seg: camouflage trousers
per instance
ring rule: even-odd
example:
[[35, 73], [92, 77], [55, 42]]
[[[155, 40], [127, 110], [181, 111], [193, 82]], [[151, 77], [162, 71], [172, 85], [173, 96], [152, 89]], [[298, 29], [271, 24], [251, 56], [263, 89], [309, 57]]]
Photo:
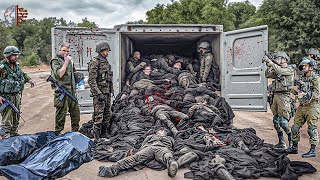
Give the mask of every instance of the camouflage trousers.
[[297, 111], [294, 119], [294, 123], [291, 129], [292, 131], [292, 141], [295, 142], [299, 142], [300, 140], [300, 129], [307, 121], [309, 138], [309, 143], [312, 145], [317, 145], [319, 141], [318, 133], [317, 128], [317, 124], [320, 118], [320, 106], [319, 102], [312, 102], [312, 103], [305, 105], [300, 105], [297, 109]]
[[99, 101], [97, 96], [93, 97], [93, 101], [94, 111], [93, 119], [94, 123], [93, 128], [94, 131], [98, 131], [100, 132], [99, 134], [101, 135], [101, 131], [103, 127], [107, 127], [107, 131], [110, 126], [110, 121], [112, 113], [111, 110], [111, 99], [110, 94], [105, 94], [106, 98], [105, 101]]
[[174, 119], [176, 122], [177, 125], [181, 120], [181, 122], [185, 122], [190, 118], [187, 115], [181, 112], [177, 111], [170, 111], [158, 110], [155, 114], [156, 118], [157, 118], [165, 125], [170, 129], [174, 136], [178, 133], [178, 131], [175, 125], [172, 121], [171, 119]]
[[289, 129], [288, 121], [290, 120], [291, 102], [289, 94], [283, 93], [275, 93], [273, 99], [271, 110], [273, 114], [273, 120], [274, 126], [277, 132], [282, 132], [281, 127], [287, 134], [291, 132], [290, 127]]
[[170, 159], [173, 159], [173, 155], [171, 151], [168, 148], [159, 146], [150, 146], [152, 145], [145, 147], [140, 150], [135, 154], [127, 157], [118, 161], [111, 166], [111, 168], [117, 172], [129, 169], [134, 167], [148, 162], [154, 159], [167, 167]]
[[[60, 134], [64, 127], [67, 113], [69, 112], [70, 114], [72, 131], [77, 131], [79, 130], [80, 114], [80, 110], [78, 104], [73, 101], [67, 96], [65, 96], [63, 100], [59, 100], [59, 98], [61, 94], [59, 93], [55, 93], [54, 96], [54, 107], [56, 107], [55, 120], [55, 132]], [[76, 97], [75, 94], [71, 94], [75, 97]]]
[[[2, 124], [1, 126], [5, 133], [10, 134], [10, 136], [14, 136], [17, 135], [20, 116], [8, 105], [1, 113], [2, 117]], [[16, 106], [18, 110], [20, 110], [21, 100], [21, 96], [18, 94], [10, 97], [10, 101]]]

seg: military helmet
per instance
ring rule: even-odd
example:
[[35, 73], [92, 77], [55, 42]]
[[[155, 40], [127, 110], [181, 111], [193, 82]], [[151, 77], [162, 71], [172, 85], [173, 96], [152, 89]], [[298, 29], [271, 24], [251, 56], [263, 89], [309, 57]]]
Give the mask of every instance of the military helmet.
[[282, 51], [276, 51], [278, 52], [274, 52], [274, 56], [275, 58], [279, 57], [286, 58], [288, 62], [290, 59], [286, 53]]
[[308, 49], [306, 54], [311, 54], [315, 56], [318, 56], [320, 53], [318, 52], [320, 51], [314, 48], [309, 48], [311, 49]]
[[206, 49], [210, 50], [211, 48], [211, 46], [209, 42], [205, 41], [203, 42], [201, 42], [198, 47], [198, 53], [200, 50], [200, 48]]
[[103, 41], [104, 42], [98, 42], [100, 43], [96, 44], [96, 52], [99, 53], [102, 51], [108, 49], [106, 50], [111, 51], [110, 46], [107, 42]]
[[14, 55], [18, 55], [22, 53], [20, 51], [17, 47], [13, 46], [7, 46], [4, 50], [3, 54], [6, 58], [11, 56]]
[[308, 64], [313, 67], [316, 67], [317, 63], [314, 59], [306, 57], [303, 57], [301, 63], [299, 65], [299, 70], [302, 71], [303, 71], [303, 66], [307, 64]]

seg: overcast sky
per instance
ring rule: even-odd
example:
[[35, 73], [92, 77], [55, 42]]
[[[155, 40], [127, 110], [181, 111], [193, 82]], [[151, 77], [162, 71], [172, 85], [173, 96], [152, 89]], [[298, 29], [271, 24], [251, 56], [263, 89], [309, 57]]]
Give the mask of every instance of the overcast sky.
[[[145, 20], [146, 18], [146, 12], [154, 7], [158, 3], [162, 4], [162, 3], [166, 4], [171, 2], [171, 0], [0, 0], [0, 19], [4, 20], [3, 15], [7, 7], [14, 5], [18, 5], [23, 8], [28, 10], [28, 19], [30, 18], [41, 19], [45, 17], [55, 17], [59, 18], [63, 17], [68, 23], [70, 19], [75, 22], [81, 22], [82, 19], [86, 17], [91, 21], [93, 21], [97, 23], [99, 27], [111, 28], [115, 25], [121, 24], [125, 23], [129, 21], [134, 21], [142, 19]], [[248, 0], [257, 7], [261, 4], [262, 0]], [[236, 2], [243, 1], [245, 0], [229, 0], [229, 2]]]

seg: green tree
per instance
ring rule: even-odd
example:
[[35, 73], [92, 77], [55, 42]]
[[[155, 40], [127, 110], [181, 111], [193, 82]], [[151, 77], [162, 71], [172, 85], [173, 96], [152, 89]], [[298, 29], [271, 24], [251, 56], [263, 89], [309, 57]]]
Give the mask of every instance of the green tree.
[[317, 0], [294, 0], [290, 1], [284, 0], [264, 0], [261, 6], [255, 15], [250, 18], [245, 24], [244, 22], [244, 27], [256, 26], [257, 25], [267, 24], [269, 28], [269, 49], [274, 49], [286, 51], [293, 60], [292, 62], [299, 62], [301, 57], [305, 54], [305, 49], [313, 47], [319, 48], [320, 36], [320, 24], [319, 26], [320, 18], [320, 2]]
[[182, 0], [178, 1], [172, 1], [171, 4], [163, 5], [165, 4], [157, 4], [154, 8], [146, 12], [147, 18], [147, 23], [152, 24], [216, 24], [220, 25], [220, 24], [224, 25], [224, 30], [230, 30], [235, 29], [234, 23], [234, 18], [233, 14], [229, 13], [227, 7], [227, 0]]
[[7, 46], [11, 45], [15, 45], [14, 40], [12, 38], [11, 33], [9, 28], [5, 26], [6, 25], [2, 22], [0, 22], [0, 33], [1, 31], [0, 36], [0, 60], [4, 59], [3, 52], [4, 48]]
[[255, 6], [251, 4], [248, 0], [244, 1], [246, 2], [232, 2], [228, 4], [228, 11], [234, 15], [235, 19], [234, 24], [236, 29], [239, 29], [241, 24], [242, 24], [249, 20], [251, 16], [252, 16], [255, 14], [256, 8]]
[[85, 17], [86, 18], [82, 19], [82, 22], [77, 24], [78, 27], [86, 27], [93, 28], [97, 28], [98, 26], [95, 22], [91, 22]]
[[39, 56], [34, 52], [32, 52], [31, 55], [25, 57], [23, 61], [22, 62], [22, 66], [36, 66], [40, 65]]
[[145, 24], [146, 22], [140, 19], [139, 21], [129, 21], [125, 24]]

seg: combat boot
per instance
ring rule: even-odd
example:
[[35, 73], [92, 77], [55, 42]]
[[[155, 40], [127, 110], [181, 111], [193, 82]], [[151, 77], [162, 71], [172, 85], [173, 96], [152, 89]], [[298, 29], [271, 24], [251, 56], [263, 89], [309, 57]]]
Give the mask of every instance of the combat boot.
[[118, 172], [117, 168], [113, 168], [111, 165], [111, 167], [101, 166], [100, 165], [99, 170], [98, 176], [103, 177], [113, 177], [118, 175], [119, 171]]
[[279, 143], [274, 146], [275, 149], [286, 149], [286, 145], [284, 139], [283, 132], [278, 132], [278, 135]]
[[286, 135], [288, 135], [288, 143], [289, 143], [288, 145], [289, 149], [292, 145], [292, 133], [290, 132]]
[[170, 160], [169, 160], [167, 168], [168, 172], [168, 176], [173, 177], [175, 177], [177, 173], [178, 169], [178, 165], [177, 161], [176, 161], [172, 159]]
[[316, 157], [316, 145], [311, 145], [311, 149], [306, 153], [302, 154], [302, 157], [305, 158]]
[[298, 154], [298, 143], [294, 142], [293, 141], [293, 145], [290, 147], [289, 147], [287, 151], [288, 151], [288, 154]]

